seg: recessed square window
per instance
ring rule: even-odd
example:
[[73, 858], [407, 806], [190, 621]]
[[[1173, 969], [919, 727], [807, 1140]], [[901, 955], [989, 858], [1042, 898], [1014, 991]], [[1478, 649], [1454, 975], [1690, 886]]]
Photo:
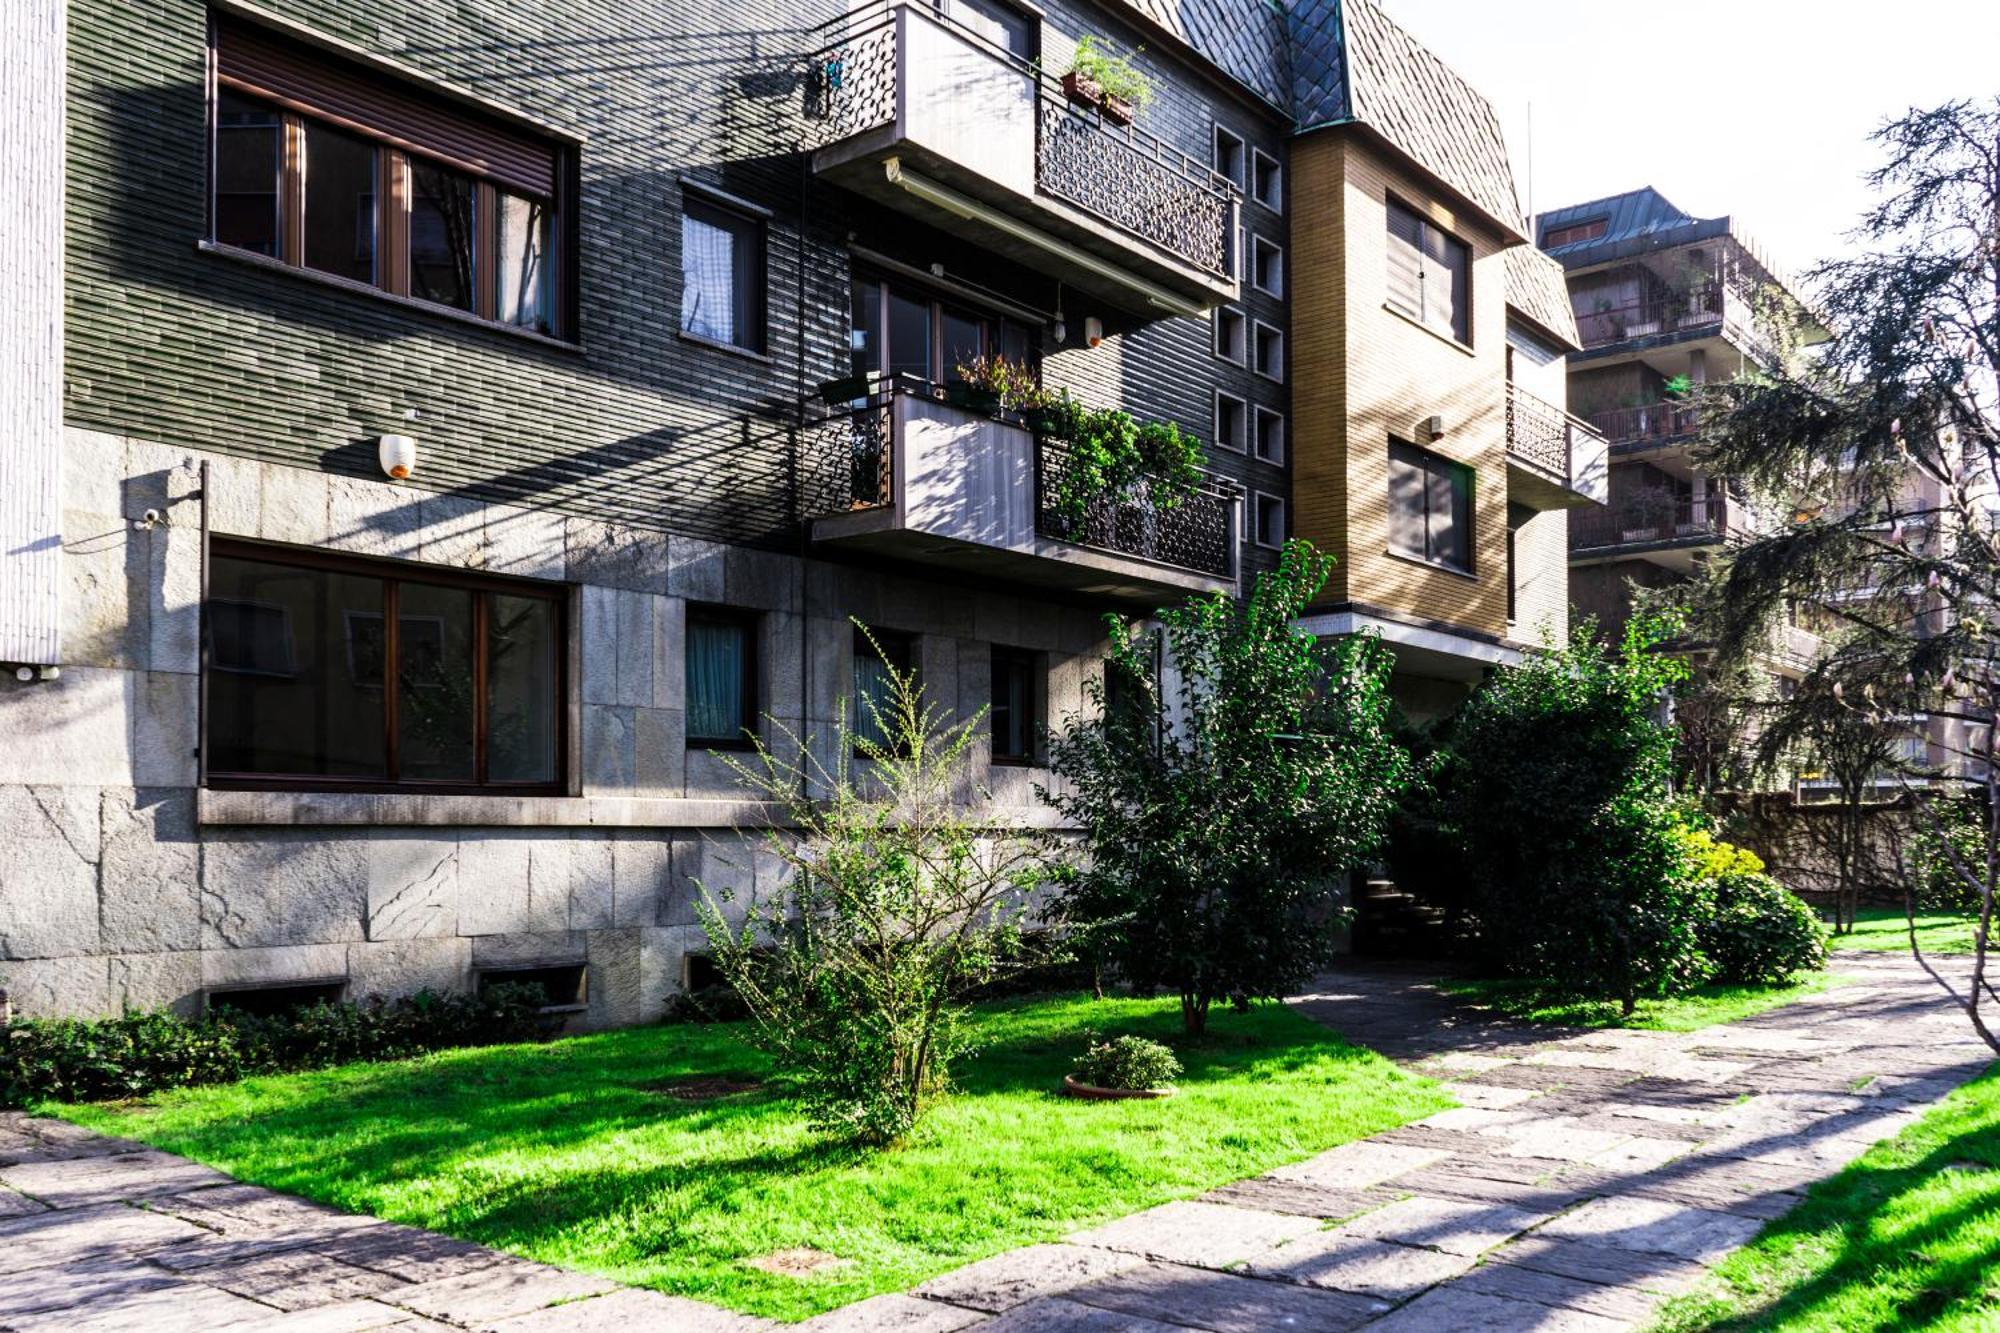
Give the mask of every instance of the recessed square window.
[[1471, 263], [1469, 246], [1412, 209], [1392, 199], [1387, 202], [1387, 265], [1385, 301], [1390, 307], [1459, 342], [1470, 344], [1470, 299]]
[[1218, 125], [1214, 128], [1213, 169], [1241, 188], [1244, 184], [1245, 142], [1242, 137]]
[[1218, 447], [1237, 452], [1244, 452], [1246, 448], [1246, 402], [1234, 395], [1219, 390], [1215, 393], [1214, 416], [1214, 441]]
[[1283, 296], [1283, 249], [1275, 243], [1260, 236], [1253, 239], [1251, 246], [1252, 269], [1251, 275], [1254, 286], [1266, 294], [1279, 297]]
[[1256, 545], [1272, 549], [1282, 548], [1286, 537], [1286, 509], [1284, 500], [1280, 497], [1259, 492], [1253, 496], [1252, 534]]
[[752, 749], [757, 728], [758, 686], [757, 644], [758, 616], [726, 607], [690, 606], [687, 611], [684, 641], [685, 657], [685, 741], [690, 748]]
[[1253, 366], [1257, 373], [1274, 380], [1283, 381], [1285, 361], [1283, 330], [1258, 320], [1254, 329]]
[[1247, 351], [1247, 321], [1242, 311], [1229, 307], [1218, 307], [1213, 314], [1214, 342], [1213, 351], [1217, 357], [1239, 364], [1245, 364]]
[[1042, 713], [1044, 694], [1042, 659], [1038, 653], [996, 645], [992, 651], [989, 717], [993, 763], [1024, 765], [1036, 762], [1043, 726]]
[[853, 641], [853, 695], [850, 728], [857, 743], [888, 749], [896, 738], [896, 677], [915, 678], [918, 645], [913, 635], [880, 629], [856, 628]]
[[1255, 410], [1253, 436], [1255, 456], [1260, 460], [1275, 465], [1282, 465], [1285, 461], [1285, 418], [1281, 413], [1259, 405]]
[[1388, 491], [1389, 549], [1398, 554], [1463, 573], [1472, 571], [1472, 468], [1399, 440], [1390, 441], [1388, 455]]
[[1278, 160], [1261, 150], [1252, 149], [1250, 194], [1260, 203], [1274, 211], [1283, 211], [1283, 190], [1282, 171]]

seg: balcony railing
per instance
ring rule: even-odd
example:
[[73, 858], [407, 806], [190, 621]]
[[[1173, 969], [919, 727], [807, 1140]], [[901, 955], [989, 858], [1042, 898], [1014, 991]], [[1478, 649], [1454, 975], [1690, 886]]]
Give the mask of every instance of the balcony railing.
[[[1169, 507], [1145, 499], [1097, 500], [1075, 521], [1058, 504], [1063, 478], [1071, 464], [1068, 448], [1057, 441], [1033, 437], [1033, 529], [1042, 537], [1222, 578], [1234, 577], [1236, 565], [1236, 509], [1241, 490], [1232, 482], [1205, 472], [1194, 494]], [[909, 375], [870, 378], [864, 394], [805, 427], [802, 448], [806, 513], [818, 517], [895, 506], [902, 491], [896, 472], [897, 398], [907, 396], [949, 406], [955, 392]], [[952, 476], [954, 485], [968, 488], [993, 485], [996, 473], [991, 460], [960, 457], [943, 469], [930, 459], [931, 473]], [[1030, 432], [1022, 417], [969, 404], [956, 408], [967, 419], [991, 420], [1023, 440]], [[1004, 509], [1012, 502], [1003, 497], [976, 497], [980, 504]]]
[[1694, 404], [1684, 400], [1668, 400], [1636, 406], [1612, 409], [1587, 414], [1587, 419], [1614, 446], [1660, 444], [1692, 437], [1698, 430], [1698, 413]]
[[1770, 365], [1777, 357], [1777, 347], [1758, 319], [1751, 296], [1734, 285], [1714, 280], [1682, 292], [1628, 304], [1576, 312], [1580, 345], [1589, 350], [1631, 340], [1687, 332], [1709, 331], [1732, 340], [1759, 361]]
[[1570, 547], [1573, 552], [1630, 546], [1685, 545], [1710, 545], [1747, 536], [1752, 527], [1751, 515], [1741, 502], [1726, 496], [1715, 496], [1698, 501], [1646, 500], [1619, 500], [1604, 509], [1573, 512], [1570, 523]]
[[[970, 167], [1005, 183], [1013, 180], [1014, 135], [1032, 158], [1030, 189], [1078, 208], [1215, 279], [1230, 280], [1230, 241], [1238, 203], [1236, 186], [1201, 160], [1134, 126], [1117, 126], [1067, 100], [1059, 80], [936, 9], [875, 0], [829, 23], [840, 35], [810, 57], [804, 147], [818, 149], [897, 122], [909, 102], [942, 93], [983, 104], [968, 152]], [[903, 69], [905, 62], [929, 61], [931, 69]], [[1032, 114], [1016, 120], [1017, 107]]]

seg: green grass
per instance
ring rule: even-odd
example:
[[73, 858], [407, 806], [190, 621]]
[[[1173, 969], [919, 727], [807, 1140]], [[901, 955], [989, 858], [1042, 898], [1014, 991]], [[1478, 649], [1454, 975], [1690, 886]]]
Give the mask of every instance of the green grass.
[[1740, 1019], [1783, 1005], [1826, 988], [1828, 977], [1821, 974], [1792, 984], [1775, 986], [1707, 985], [1687, 995], [1669, 998], [1641, 998], [1633, 1015], [1623, 1016], [1616, 1001], [1575, 999], [1549, 983], [1514, 979], [1443, 979], [1438, 984], [1441, 991], [1473, 1002], [1513, 1021], [1594, 1028], [1622, 1027], [1675, 1031], [1688, 1031]]
[[1872, 1149], [1843, 1172], [1812, 1187], [1803, 1203], [1765, 1228], [1756, 1240], [1717, 1267], [1714, 1286], [1679, 1298], [1663, 1310], [1657, 1327], [1682, 1333], [1711, 1329], [1832, 1330], [1990, 1330], [2000, 1326], [2000, 1074], [1991, 1072], [1956, 1092], [1901, 1135]]
[[[987, 1048], [958, 1071], [961, 1092], [938, 1107], [900, 1150], [873, 1154], [830, 1143], [807, 1130], [797, 1105], [777, 1089], [689, 1105], [646, 1088], [664, 1079], [707, 1074], [762, 1075], [767, 1065], [728, 1027], [650, 1027], [534, 1045], [470, 1050], [163, 1094], [147, 1104], [42, 1108], [212, 1164], [240, 1178], [631, 1283], [790, 1320], [913, 1283], [967, 1262], [1236, 1180], [1452, 1105], [1446, 1093], [1280, 1005], [1213, 1014], [1204, 1042], [1181, 1041], [1177, 1001], [1042, 999], [983, 1006], [977, 1020]], [[1081, 1102], [1052, 1095], [1089, 1029], [1150, 1036], [1173, 1044], [1186, 1068], [1177, 1097], [1151, 1102]], [[849, 1262], [807, 1278], [774, 1275], [744, 1266], [744, 1260], [789, 1247], [815, 1247]]]
[[[1908, 918], [1902, 908], [1870, 908], [1857, 911], [1855, 930], [1848, 935], [1832, 937], [1832, 946], [1838, 950], [1909, 952]], [[1923, 912], [1916, 915], [1918, 944], [1925, 953], [1971, 953], [1976, 914]]]

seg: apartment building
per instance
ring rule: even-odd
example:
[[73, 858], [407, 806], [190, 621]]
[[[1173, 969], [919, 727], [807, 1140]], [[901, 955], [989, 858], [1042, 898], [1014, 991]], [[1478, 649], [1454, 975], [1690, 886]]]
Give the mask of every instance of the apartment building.
[[[10, 157], [35, 178], [7, 201], [6, 484], [0, 488], [0, 793], [10, 854], [0, 866], [0, 985], [30, 1014], [388, 994], [531, 978], [587, 1026], [652, 1018], [701, 965], [695, 886], [753, 896], [781, 873], [729, 764], [751, 736], [834, 763], [836, 719], [861, 715], [893, 662], [963, 716], [991, 710], [976, 759], [998, 817], [1036, 819], [1044, 729], [1081, 709], [1110, 615], [1240, 587], [1296, 532], [1340, 556], [1339, 585], [1313, 623], [1390, 640], [1409, 705], [1431, 709], [1563, 617], [1564, 510], [1601, 492], [1601, 445], [1562, 409], [1561, 359], [1578, 345], [1554, 269], [1531, 256], [1490, 107], [1375, 9], [1334, 0], [1220, 12], [1111, 0], [712, 4], [373, 0], [29, 0], [6, 11]], [[1191, 499], [1062, 502], [1067, 452], [961, 382], [960, 366], [1002, 356], [1089, 404], [1175, 425], [1203, 441], [1206, 472]], [[1127, 108], [1059, 76], [1083, 37], [1131, 54], [1153, 95]]]

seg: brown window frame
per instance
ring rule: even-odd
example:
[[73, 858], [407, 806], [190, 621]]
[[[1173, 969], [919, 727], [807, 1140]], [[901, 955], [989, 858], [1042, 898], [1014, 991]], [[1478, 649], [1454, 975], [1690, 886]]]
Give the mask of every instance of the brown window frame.
[[686, 672], [686, 646], [692, 639], [685, 631], [697, 623], [732, 626], [743, 631], [745, 647], [742, 664], [745, 725], [734, 738], [697, 737], [688, 732], [683, 739], [685, 748], [745, 752], [754, 751], [761, 736], [761, 642], [762, 616], [758, 611], [712, 603], [688, 603], [685, 614], [682, 670]]
[[[569, 584], [471, 573], [419, 562], [359, 556], [239, 538], [211, 537], [207, 554], [302, 569], [375, 578], [383, 582], [384, 694], [384, 777], [353, 778], [216, 771], [205, 764], [204, 785], [215, 790], [298, 791], [543, 796], [568, 794], [569, 754], [571, 597]], [[475, 779], [472, 783], [399, 779], [398, 771], [397, 703], [402, 688], [393, 667], [398, 647], [400, 585], [416, 583], [474, 592], [472, 629]], [[557, 648], [552, 684], [554, 777], [547, 782], [493, 782], [480, 779], [487, 769], [486, 698], [488, 596], [495, 594], [542, 599], [552, 604]], [[205, 698], [211, 675], [210, 589], [202, 588], [200, 645], [201, 687]], [[213, 709], [202, 707], [201, 754], [212, 753], [208, 730], [213, 724]]]
[[[398, 133], [410, 114], [406, 105], [443, 102], [422, 86], [238, 19], [210, 15], [206, 131], [206, 243], [226, 253], [246, 255], [351, 289], [378, 291], [421, 307], [517, 334], [569, 341], [575, 337], [577, 309], [576, 146], [466, 111], [440, 112], [461, 124], [474, 123], [488, 138], [521, 144], [525, 153], [551, 158], [549, 193], [539, 193], [502, 169], [488, 171], [441, 146], [430, 150]], [[305, 185], [305, 126], [310, 120], [366, 141], [377, 151], [374, 279], [370, 283], [311, 268], [304, 263]], [[223, 92], [270, 109], [280, 117], [282, 166], [278, 202], [279, 254], [274, 258], [228, 245], [217, 238], [218, 110]], [[476, 187], [473, 268], [475, 292], [471, 310], [412, 295], [410, 227], [414, 193], [410, 165], [419, 159], [470, 179]], [[502, 193], [538, 201], [548, 210], [547, 327], [516, 324], [498, 318], [499, 198]], [[324, 62], [347, 85], [380, 87], [385, 102], [399, 105], [372, 125], [365, 111], [275, 89], [225, 71], [222, 44], [229, 33], [257, 32], [256, 42], [297, 49], [297, 59]]]

